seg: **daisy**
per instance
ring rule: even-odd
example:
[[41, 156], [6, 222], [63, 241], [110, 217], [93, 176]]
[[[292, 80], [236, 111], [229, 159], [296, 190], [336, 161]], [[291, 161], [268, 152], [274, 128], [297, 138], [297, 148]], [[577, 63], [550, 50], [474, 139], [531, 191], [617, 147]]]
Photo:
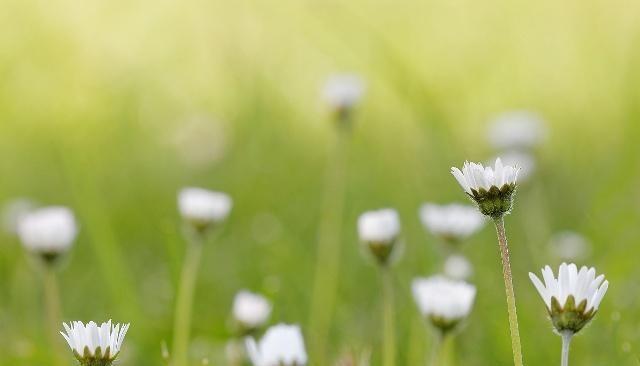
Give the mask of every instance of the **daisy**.
[[476, 287], [463, 281], [452, 280], [439, 275], [426, 278], [419, 278], [414, 280], [412, 284], [412, 290], [414, 298], [422, 315], [432, 323], [436, 327], [444, 333], [454, 329], [463, 320], [470, 314], [475, 299], [476, 291]]
[[422, 205], [419, 211], [420, 218], [424, 227], [432, 234], [443, 239], [447, 242], [456, 243], [466, 239], [481, 228], [484, 224], [484, 217], [478, 212], [477, 208], [469, 205], [454, 204], [444, 205], [439, 205], [431, 203], [427, 203]]
[[18, 235], [24, 247], [31, 252], [39, 255], [48, 262], [51, 262], [70, 249], [77, 235], [78, 229], [73, 213], [68, 207], [52, 206], [39, 209], [23, 214], [18, 223]]
[[279, 324], [268, 329], [264, 336], [258, 343], [252, 338], [247, 338], [246, 342], [247, 352], [254, 366], [303, 366], [307, 364], [307, 355], [304, 344], [304, 340], [299, 325], [293, 325]]
[[398, 213], [393, 209], [382, 209], [363, 213], [358, 220], [358, 233], [361, 242], [368, 246], [369, 250], [381, 264], [386, 264], [390, 258], [400, 233], [400, 222]]
[[272, 309], [268, 300], [264, 296], [244, 290], [237, 293], [235, 296], [233, 304], [232, 313], [234, 320], [238, 323], [242, 333], [250, 333], [264, 324], [268, 319]]
[[123, 341], [129, 327], [128, 323], [123, 325], [119, 324], [112, 325], [111, 320], [98, 326], [93, 320], [85, 325], [79, 321], [74, 321], [69, 324], [63, 323], [65, 332], [60, 332], [67, 342], [74, 355], [82, 366], [108, 366], [112, 364], [120, 352]]
[[350, 112], [361, 99], [365, 90], [365, 85], [363, 81], [358, 75], [352, 74], [337, 74], [329, 77], [324, 86], [323, 93], [324, 98], [330, 107], [344, 117]]
[[184, 220], [195, 228], [198, 232], [203, 232], [214, 225], [219, 223], [225, 219], [229, 214], [232, 207], [232, 200], [227, 194], [211, 191], [205, 189], [189, 187], [181, 190], [178, 195], [178, 205], [179, 211]]

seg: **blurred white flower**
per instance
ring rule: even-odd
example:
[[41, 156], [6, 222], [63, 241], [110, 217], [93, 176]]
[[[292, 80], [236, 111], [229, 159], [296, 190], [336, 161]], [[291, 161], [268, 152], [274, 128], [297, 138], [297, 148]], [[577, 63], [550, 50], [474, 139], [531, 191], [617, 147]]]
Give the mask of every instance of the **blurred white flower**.
[[249, 331], [257, 328], [263, 325], [267, 321], [272, 309], [269, 301], [264, 296], [244, 290], [237, 293], [235, 296], [233, 304], [232, 313], [235, 320], [245, 329]]
[[54, 259], [59, 255], [67, 251], [71, 246], [77, 234], [78, 229], [73, 213], [69, 208], [60, 206], [52, 206], [35, 210], [22, 216], [18, 224], [18, 234], [23, 245], [31, 252], [41, 255], [46, 259]]
[[129, 328], [129, 324], [118, 324], [112, 325], [111, 320], [98, 326], [93, 320], [85, 325], [79, 321], [74, 321], [69, 324], [63, 323], [65, 331], [59, 333], [64, 337], [77, 360], [84, 366], [109, 366], [116, 358], [120, 352], [123, 340]]
[[419, 212], [422, 223], [426, 229], [434, 235], [449, 241], [456, 242], [466, 239], [481, 228], [485, 222], [484, 218], [478, 211], [476, 207], [465, 205], [457, 204], [439, 205], [431, 203], [427, 203], [421, 206]]
[[542, 269], [542, 276], [544, 283], [533, 273], [529, 273], [529, 277], [543, 299], [556, 330], [560, 333], [567, 331], [575, 333], [584, 327], [594, 316], [608, 288], [608, 281], [604, 280], [604, 275], [596, 276], [596, 268], [581, 267], [579, 272], [575, 264], [562, 263], [559, 268], [557, 279], [549, 265]]
[[530, 148], [536, 146], [546, 138], [547, 133], [543, 119], [538, 115], [532, 112], [526, 111], [510, 111], [497, 116], [491, 124], [488, 131], [490, 143], [497, 149], [520, 148]]
[[499, 217], [509, 212], [512, 207], [512, 198], [516, 188], [517, 179], [519, 168], [503, 164], [500, 158], [497, 158], [493, 168], [489, 166], [485, 167], [481, 164], [470, 162], [465, 162], [462, 171], [456, 167], [451, 168], [452, 173], [465, 192], [477, 203], [480, 210], [483, 214], [493, 217]]
[[226, 194], [207, 190], [200, 188], [191, 188], [183, 188], [178, 195], [178, 205], [180, 213], [185, 221], [191, 224], [198, 230], [203, 231], [212, 226], [226, 219], [232, 207], [232, 199]]
[[15, 198], [6, 203], [3, 207], [2, 214], [2, 219], [3, 227], [8, 233], [18, 234], [18, 227], [19, 223], [22, 218], [36, 207], [36, 204], [30, 200], [25, 198]]
[[[500, 157], [504, 165], [517, 166], [519, 169], [518, 175], [517, 177], [519, 182], [527, 181], [532, 176], [535, 171], [536, 167], [536, 160], [532, 154], [526, 152], [515, 150], [508, 150], [501, 153]], [[495, 161], [497, 158], [491, 161]]]
[[363, 81], [358, 75], [350, 74], [337, 74], [329, 77], [324, 86], [323, 93], [324, 98], [331, 107], [336, 110], [347, 110], [353, 108], [361, 99], [365, 90], [365, 85]]
[[470, 314], [475, 299], [476, 287], [463, 281], [452, 280], [438, 275], [427, 278], [419, 278], [414, 280], [412, 284], [412, 290], [414, 298], [423, 316], [431, 321], [432, 324], [444, 332], [452, 330], [464, 319]]
[[263, 337], [258, 344], [253, 338], [247, 338], [247, 352], [254, 366], [304, 366], [307, 362], [307, 354], [305, 349], [303, 337], [299, 325], [293, 325], [279, 324], [268, 329]]
[[570, 231], [562, 231], [553, 235], [551, 239], [550, 238], [549, 248], [553, 256], [561, 260], [568, 261], [574, 261], [586, 258], [590, 252], [590, 244], [586, 238], [576, 232]]
[[400, 222], [398, 213], [393, 209], [382, 209], [363, 213], [358, 220], [358, 232], [361, 242], [367, 245], [370, 251], [380, 264], [386, 264], [389, 260], [400, 232]]
[[473, 266], [464, 256], [460, 255], [450, 255], [446, 260], [444, 264], [444, 274], [448, 277], [455, 280], [467, 280], [473, 273]]

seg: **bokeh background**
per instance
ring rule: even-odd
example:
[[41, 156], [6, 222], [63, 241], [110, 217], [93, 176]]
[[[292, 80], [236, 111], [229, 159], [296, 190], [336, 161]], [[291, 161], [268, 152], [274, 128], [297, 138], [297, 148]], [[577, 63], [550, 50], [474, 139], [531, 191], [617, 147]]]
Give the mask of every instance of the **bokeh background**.
[[[348, 350], [373, 349], [372, 364], [380, 364], [380, 288], [376, 268], [361, 257], [354, 223], [362, 211], [388, 205], [400, 210], [406, 253], [395, 269], [399, 365], [423, 365], [431, 339], [409, 294], [411, 278], [439, 272], [443, 257], [435, 239], [423, 231], [416, 212], [423, 201], [465, 202], [465, 197], [448, 170], [468, 159], [483, 161], [496, 154], [486, 140], [490, 118], [508, 109], [528, 109], [544, 117], [549, 135], [536, 150], [536, 174], [519, 188], [514, 213], [507, 218], [524, 355], [528, 365], [559, 364], [560, 338], [552, 334], [542, 302], [526, 275], [546, 264], [560, 264], [547, 250], [550, 237], [558, 230], [574, 229], [588, 237], [592, 250], [582, 261], [605, 273], [612, 284], [594, 323], [573, 343], [572, 362], [581, 365], [638, 365], [640, 327], [638, 245], [640, 230], [640, 3], [628, 0], [534, 1], [509, 0], [345, 1], [157, 0], [69, 1], [2, 0], [0, 23], [0, 201], [26, 197], [40, 204], [64, 204], [73, 207], [81, 226], [80, 237], [60, 274], [64, 319], [131, 321], [121, 365], [160, 365], [160, 341], [170, 342], [174, 295], [185, 246], [176, 209], [176, 191], [186, 184], [227, 191], [236, 203], [227, 224], [205, 250], [195, 301], [192, 353], [195, 358], [208, 357], [213, 365], [223, 365], [230, 307], [235, 291], [245, 288], [264, 293], [275, 303], [271, 320], [307, 324], [326, 162], [336, 131], [319, 93], [328, 74], [345, 71], [359, 73], [367, 83], [366, 95], [358, 109], [350, 139], [338, 302], [332, 321], [331, 360]], [[0, 365], [47, 365], [51, 363], [43, 325], [41, 279], [15, 237], [7, 231], [0, 235]], [[458, 365], [510, 365], [511, 357], [505, 301], [494, 231], [488, 226], [463, 249], [476, 268], [472, 281], [479, 288], [475, 309], [454, 347]]]

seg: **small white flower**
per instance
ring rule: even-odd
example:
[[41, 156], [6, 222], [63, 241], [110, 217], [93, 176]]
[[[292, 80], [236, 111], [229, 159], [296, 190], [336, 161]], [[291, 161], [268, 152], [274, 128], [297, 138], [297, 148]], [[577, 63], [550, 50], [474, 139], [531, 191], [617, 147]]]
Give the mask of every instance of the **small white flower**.
[[499, 149], [516, 148], [530, 148], [539, 144], [546, 136], [546, 130], [542, 118], [537, 114], [527, 111], [510, 111], [497, 116], [489, 128], [489, 141], [494, 147]]
[[93, 320], [85, 325], [79, 321], [74, 321], [69, 324], [63, 323], [65, 332], [59, 332], [65, 339], [81, 365], [94, 366], [107, 366], [111, 364], [119, 354], [126, 333], [129, 328], [129, 324], [118, 324], [112, 325], [111, 320], [98, 326]]
[[431, 203], [427, 203], [421, 206], [419, 213], [422, 223], [427, 230], [433, 234], [446, 240], [455, 242], [466, 239], [481, 228], [484, 224], [484, 218], [478, 211], [476, 207], [458, 204], [440, 205]]
[[572, 261], [585, 258], [590, 253], [590, 243], [585, 237], [576, 232], [570, 231], [562, 231], [553, 235], [550, 240], [549, 247], [552, 255], [562, 260]]
[[[536, 167], [536, 160], [532, 154], [526, 152], [515, 150], [508, 150], [501, 153], [500, 157], [504, 165], [515, 166], [519, 168], [518, 176], [517, 177], [519, 182], [527, 181], [532, 176], [535, 171]], [[490, 161], [495, 161], [497, 157], [496, 158]]]
[[456, 167], [451, 168], [452, 173], [465, 192], [477, 203], [480, 210], [484, 215], [495, 217], [499, 217], [509, 212], [512, 207], [512, 200], [516, 187], [519, 168], [503, 164], [500, 158], [497, 158], [493, 168], [489, 166], [485, 167], [481, 164], [470, 162], [465, 162], [462, 171]]
[[332, 76], [326, 81], [323, 92], [323, 95], [328, 104], [334, 109], [339, 110], [348, 110], [355, 106], [361, 99], [364, 93], [365, 87], [364, 83], [359, 76], [352, 74], [337, 74]]
[[253, 338], [248, 338], [246, 342], [247, 348], [247, 352], [254, 366], [304, 366], [307, 362], [307, 354], [305, 349], [303, 337], [299, 325], [293, 325], [279, 324], [268, 329], [258, 345]]
[[559, 268], [558, 275], [556, 279], [552, 270], [548, 265], [542, 271], [543, 283], [534, 273], [529, 273], [529, 277], [543, 299], [556, 329], [560, 332], [566, 331], [577, 332], [593, 318], [608, 288], [608, 281], [604, 280], [604, 275], [596, 276], [596, 268], [581, 267], [579, 271], [575, 264], [562, 263]]
[[473, 271], [473, 266], [464, 256], [460, 255], [450, 255], [446, 260], [444, 264], [444, 273], [446, 276], [455, 280], [466, 280], [472, 275]]
[[45, 256], [56, 257], [70, 248], [77, 234], [78, 229], [73, 213], [69, 208], [58, 206], [52, 206], [39, 209], [23, 215], [18, 224], [18, 234], [23, 245], [30, 251]]
[[232, 205], [232, 199], [226, 194], [207, 190], [200, 188], [184, 188], [179, 192], [178, 199], [178, 207], [183, 219], [193, 225], [199, 230], [204, 230], [222, 221], [229, 215]]
[[400, 222], [398, 213], [393, 209], [380, 209], [380, 210], [364, 212], [358, 219], [358, 231], [360, 240], [365, 242], [390, 243], [396, 239], [400, 231]]
[[448, 331], [452, 329], [470, 314], [475, 299], [476, 291], [476, 287], [463, 281], [457, 281], [439, 275], [426, 278], [419, 278], [414, 280], [412, 284], [412, 289], [413, 295], [421, 313], [432, 322], [432, 324], [444, 331]]
[[263, 325], [267, 320], [272, 310], [271, 305], [266, 298], [258, 294], [243, 290], [237, 293], [234, 299], [232, 312], [235, 320], [240, 323], [240, 325], [248, 330], [253, 330]]

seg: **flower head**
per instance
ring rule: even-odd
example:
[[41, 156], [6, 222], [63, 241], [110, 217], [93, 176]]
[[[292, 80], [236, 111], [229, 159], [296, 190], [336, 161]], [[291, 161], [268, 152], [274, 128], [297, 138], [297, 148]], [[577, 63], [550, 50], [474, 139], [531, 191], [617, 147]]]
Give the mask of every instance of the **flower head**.
[[455, 280], [466, 280], [472, 275], [473, 271], [473, 267], [471, 263], [464, 256], [460, 255], [450, 255], [446, 260], [444, 264], [444, 274], [448, 277]]
[[178, 195], [178, 205], [180, 213], [185, 221], [195, 228], [198, 232], [203, 232], [218, 223], [224, 220], [228, 215], [232, 206], [232, 199], [226, 194], [207, 190], [200, 188], [183, 188]]
[[447, 332], [453, 329], [470, 314], [476, 294], [476, 287], [463, 281], [457, 281], [438, 275], [433, 277], [415, 279], [412, 284], [412, 290], [414, 298], [422, 315], [431, 321], [431, 323], [443, 332]]
[[564, 263], [560, 265], [557, 278], [555, 278], [552, 269], [547, 265], [542, 271], [544, 283], [533, 273], [529, 273], [529, 277], [545, 302], [549, 314], [556, 330], [560, 333], [567, 331], [575, 333], [581, 330], [595, 315], [608, 288], [608, 281], [604, 280], [604, 275], [596, 276], [595, 268], [581, 267], [579, 272], [576, 265]]
[[513, 197], [516, 187], [517, 179], [519, 168], [507, 165], [503, 165], [501, 159], [497, 158], [495, 163], [495, 167], [485, 167], [481, 164], [470, 162], [465, 162], [462, 170], [455, 167], [450, 168], [452, 173], [466, 193], [470, 197], [477, 203], [480, 210], [483, 214], [492, 217], [500, 217], [510, 212], [513, 202]]
[[35, 210], [29, 213], [22, 215], [18, 223], [18, 234], [23, 245], [30, 251], [39, 255], [48, 262], [52, 262], [71, 247], [78, 231], [77, 225], [73, 213], [69, 208], [57, 206], [53, 206]]
[[237, 293], [234, 299], [232, 312], [235, 320], [238, 323], [241, 333], [250, 333], [264, 324], [267, 320], [272, 310], [271, 305], [266, 298], [258, 294], [243, 290]]
[[365, 87], [364, 83], [358, 75], [350, 74], [337, 74], [332, 76], [326, 81], [323, 92], [324, 98], [329, 105], [338, 115], [339, 119], [344, 119], [348, 118], [351, 111], [361, 99], [364, 93]]
[[542, 118], [538, 115], [532, 112], [526, 111], [510, 111], [497, 116], [489, 128], [489, 140], [494, 147], [499, 149], [514, 148], [532, 148], [542, 141], [546, 135], [546, 130]]
[[293, 325], [279, 324], [268, 329], [258, 344], [253, 338], [247, 338], [247, 351], [254, 366], [304, 366], [307, 362], [307, 354], [305, 349], [303, 337], [299, 326]]
[[457, 243], [467, 238], [484, 226], [484, 218], [475, 207], [467, 205], [456, 204], [442, 205], [427, 203], [422, 206], [419, 212], [422, 223], [428, 231], [448, 242]]
[[79, 321], [75, 321], [69, 324], [63, 323], [65, 332], [60, 332], [67, 342], [74, 355], [82, 366], [107, 366], [111, 365], [118, 355], [121, 349], [122, 343], [129, 327], [128, 323], [123, 325], [119, 324], [112, 325], [111, 320], [98, 326], [93, 320], [85, 325]]
[[394, 248], [400, 232], [400, 222], [398, 213], [393, 209], [380, 209], [380, 210], [364, 212], [358, 219], [358, 232], [361, 242], [368, 246], [369, 250], [379, 262], [380, 264], [384, 264], [388, 263]]

